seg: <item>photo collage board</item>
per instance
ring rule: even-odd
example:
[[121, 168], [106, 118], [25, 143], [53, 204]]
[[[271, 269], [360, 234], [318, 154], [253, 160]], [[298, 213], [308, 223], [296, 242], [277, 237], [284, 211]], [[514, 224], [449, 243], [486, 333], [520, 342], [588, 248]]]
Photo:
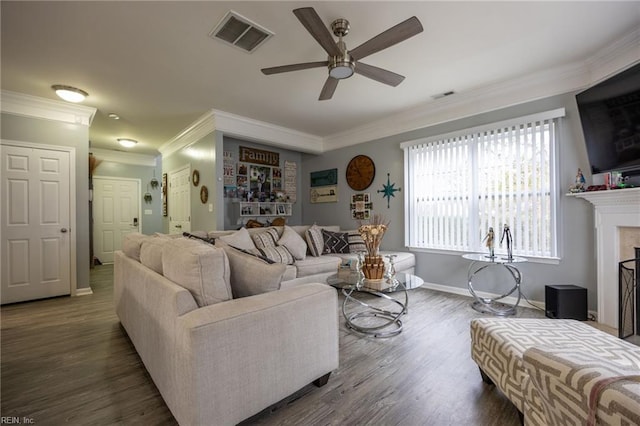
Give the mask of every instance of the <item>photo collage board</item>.
[[238, 160], [236, 162], [232, 151], [224, 151], [224, 196], [242, 201], [269, 202], [295, 202], [295, 180], [292, 186], [287, 180], [283, 180], [283, 170], [280, 166], [279, 153], [240, 146]]

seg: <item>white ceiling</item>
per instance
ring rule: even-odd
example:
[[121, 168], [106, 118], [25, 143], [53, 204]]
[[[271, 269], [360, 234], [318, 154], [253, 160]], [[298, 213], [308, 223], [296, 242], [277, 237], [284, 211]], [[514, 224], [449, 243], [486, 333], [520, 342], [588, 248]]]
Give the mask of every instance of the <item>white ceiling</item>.
[[[421, 108], [435, 102], [431, 96], [455, 89], [457, 97], [473, 91], [587, 59], [620, 38], [640, 28], [640, 2], [478, 2], [269, 2], [1, 2], [1, 89], [54, 99], [51, 84], [68, 84], [90, 92], [84, 104], [98, 109], [89, 133], [93, 147], [117, 150], [116, 137], [131, 137], [140, 142], [133, 152], [151, 154], [206, 112], [216, 109], [326, 138], [407, 110]], [[266, 76], [259, 71], [264, 67], [326, 60], [326, 54], [292, 13], [293, 8], [312, 6], [327, 25], [340, 16], [349, 19], [352, 28], [345, 41], [350, 49], [415, 14], [422, 23], [424, 32], [404, 42], [366, 58], [365, 62], [407, 76], [396, 89], [358, 75], [340, 82], [332, 100], [317, 101], [328, 72], [323, 68]], [[252, 55], [207, 37], [209, 32], [230, 9], [276, 33]], [[122, 118], [118, 122], [106, 118], [112, 111]]]

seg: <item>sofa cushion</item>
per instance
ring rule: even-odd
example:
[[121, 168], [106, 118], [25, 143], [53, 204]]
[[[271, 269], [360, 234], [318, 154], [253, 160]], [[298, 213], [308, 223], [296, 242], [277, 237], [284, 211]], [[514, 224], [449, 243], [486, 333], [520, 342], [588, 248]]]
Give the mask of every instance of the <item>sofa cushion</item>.
[[197, 303], [201, 307], [232, 299], [232, 293], [230, 285], [230, 267], [227, 256], [223, 250], [206, 243], [195, 240], [183, 238], [171, 239], [163, 245], [162, 262], [162, 267], [165, 277], [190, 291]]
[[322, 228], [323, 244], [323, 253], [348, 253], [349, 249], [348, 234], [344, 232], [336, 232], [328, 231]]
[[278, 245], [286, 247], [296, 260], [304, 260], [306, 256], [307, 250], [307, 244], [303, 238], [292, 228], [288, 226], [285, 226], [282, 235], [278, 241]]
[[364, 241], [358, 230], [352, 230], [348, 231], [347, 230], [348, 236], [349, 253], [356, 253], [366, 251], [366, 246]]
[[307, 230], [305, 234], [308, 247], [312, 256], [317, 257], [322, 255], [324, 247], [324, 241], [322, 233], [322, 229], [318, 226], [314, 224]]
[[254, 244], [257, 249], [263, 249], [267, 247], [274, 247], [278, 244], [279, 236], [277, 230], [274, 228], [270, 228], [260, 232], [250, 234]]
[[311, 256], [306, 258], [305, 260], [297, 261], [295, 265], [298, 271], [297, 278], [329, 272], [337, 273], [338, 268], [341, 262], [341, 258], [329, 255], [322, 255], [324, 256], [315, 257]]
[[274, 246], [270, 247], [259, 248], [255, 249], [256, 254], [259, 254], [274, 262], [283, 264], [287, 265], [291, 265], [295, 263], [295, 259], [289, 251], [285, 246]]
[[246, 297], [271, 291], [278, 290], [284, 274], [286, 270], [286, 265], [279, 263], [269, 264], [256, 257], [244, 253], [229, 246], [222, 248], [226, 252], [231, 270], [230, 280], [234, 298]]
[[219, 237], [220, 240], [226, 243], [231, 246], [246, 250], [251, 250], [256, 248], [252, 238], [246, 228], [243, 227], [239, 230], [229, 235]]
[[162, 256], [163, 246], [174, 239], [170, 237], [161, 235], [157, 235], [153, 237], [145, 239], [142, 243], [140, 250], [140, 262], [145, 266], [151, 269], [157, 273], [163, 276]]
[[148, 239], [152, 237], [136, 232], [132, 232], [125, 235], [122, 244], [122, 251], [129, 257], [139, 262], [140, 260], [140, 252], [142, 243]]

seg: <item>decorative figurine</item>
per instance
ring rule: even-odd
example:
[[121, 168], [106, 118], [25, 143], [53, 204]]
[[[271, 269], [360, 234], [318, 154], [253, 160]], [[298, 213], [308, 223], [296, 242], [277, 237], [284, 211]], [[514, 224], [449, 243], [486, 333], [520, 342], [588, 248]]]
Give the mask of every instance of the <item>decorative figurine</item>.
[[585, 191], [585, 186], [586, 182], [583, 174], [580, 168], [579, 168], [577, 172], [574, 185], [572, 185], [569, 189], [570, 192], [574, 193], [581, 192]]
[[384, 276], [385, 282], [389, 285], [391, 289], [396, 289], [399, 284], [399, 282], [396, 276], [396, 272], [394, 260], [398, 255], [393, 254], [384, 256], [388, 259], [388, 267]]
[[512, 248], [512, 237], [510, 229], [508, 224], [505, 223], [503, 228], [503, 232], [500, 240], [500, 244], [501, 246], [503, 241], [506, 237], [507, 252], [508, 254], [507, 259], [510, 261], [514, 260], [513, 259]]
[[484, 237], [483, 241], [486, 241], [486, 246], [489, 250], [489, 255], [488, 257], [492, 259], [495, 257], [494, 251], [495, 243], [494, 239], [495, 237], [493, 227], [489, 227], [488, 234]]

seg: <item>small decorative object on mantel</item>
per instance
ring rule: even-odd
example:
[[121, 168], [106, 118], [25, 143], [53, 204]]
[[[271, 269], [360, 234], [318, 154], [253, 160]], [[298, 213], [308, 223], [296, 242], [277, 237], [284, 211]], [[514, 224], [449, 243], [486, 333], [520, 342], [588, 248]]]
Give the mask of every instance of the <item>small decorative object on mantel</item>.
[[401, 191], [401, 188], [395, 188], [395, 183], [391, 184], [390, 181], [390, 175], [391, 174], [387, 173], [387, 184], [383, 184], [383, 188], [384, 189], [376, 191], [379, 193], [383, 193], [383, 197], [388, 199], [387, 200], [387, 208], [389, 208], [389, 204], [390, 200], [391, 197], [395, 197], [395, 192], [400, 191]]
[[494, 232], [493, 227], [489, 227], [488, 234], [484, 237], [483, 242], [486, 241], [486, 244], [485, 244], [489, 251], [489, 256], [486, 256], [493, 260], [495, 257], [494, 249], [495, 247], [495, 236]]
[[585, 185], [586, 182], [583, 174], [580, 168], [579, 168], [576, 175], [574, 184], [570, 186], [569, 191], [569, 192], [574, 193], [582, 192], [586, 190]]
[[383, 278], [385, 266], [383, 258], [379, 253], [379, 248], [385, 233], [388, 227], [389, 223], [384, 217], [374, 212], [367, 223], [363, 222], [359, 222], [359, 226], [358, 230], [365, 243], [366, 253], [362, 267], [362, 271], [365, 277], [370, 280], [380, 280]]

